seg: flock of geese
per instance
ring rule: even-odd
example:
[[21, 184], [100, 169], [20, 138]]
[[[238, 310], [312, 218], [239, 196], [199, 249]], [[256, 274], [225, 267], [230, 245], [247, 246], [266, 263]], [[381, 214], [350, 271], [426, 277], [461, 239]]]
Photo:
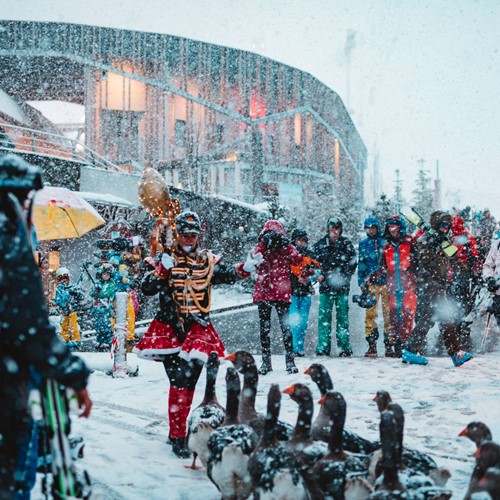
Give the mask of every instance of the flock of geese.
[[[321, 394], [319, 413], [313, 422], [313, 399], [310, 389], [304, 384], [296, 383], [280, 391], [277, 384], [271, 385], [267, 398], [267, 414], [258, 413], [255, 408], [258, 380], [258, 373], [254, 357], [248, 352], [239, 350], [226, 357], [234, 366], [227, 369], [226, 376], [227, 399], [225, 410], [218, 402], [215, 390], [219, 359], [215, 352], [211, 354], [206, 365], [207, 380], [203, 402], [190, 414], [188, 444], [194, 457], [191, 467], [195, 470], [197, 458], [206, 467], [207, 475], [220, 491], [223, 500], [259, 499], [292, 500], [428, 499], [443, 500], [451, 498], [452, 492], [445, 485], [451, 474], [438, 466], [432, 458], [424, 453], [403, 446], [404, 412], [399, 404], [392, 402], [388, 391], [378, 391], [374, 398], [380, 412], [380, 442], [368, 440], [345, 429], [346, 403], [341, 393], [334, 390], [332, 379], [323, 364], [313, 363], [305, 372], [316, 383]], [[466, 436], [477, 444], [476, 462], [465, 499], [500, 499], [500, 446], [493, 442], [488, 426], [479, 422], [472, 422], [459, 435]], [[299, 406], [295, 428], [279, 420], [282, 393], [287, 395]], [[242, 388], [239, 373], [243, 378]]]

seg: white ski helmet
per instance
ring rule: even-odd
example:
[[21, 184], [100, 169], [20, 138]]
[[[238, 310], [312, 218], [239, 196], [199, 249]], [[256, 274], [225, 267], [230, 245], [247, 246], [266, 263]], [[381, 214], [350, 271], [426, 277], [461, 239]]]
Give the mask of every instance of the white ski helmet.
[[69, 272], [68, 268], [64, 267], [60, 267], [56, 272], [55, 274], [57, 278], [64, 276], [70, 276], [70, 272]]

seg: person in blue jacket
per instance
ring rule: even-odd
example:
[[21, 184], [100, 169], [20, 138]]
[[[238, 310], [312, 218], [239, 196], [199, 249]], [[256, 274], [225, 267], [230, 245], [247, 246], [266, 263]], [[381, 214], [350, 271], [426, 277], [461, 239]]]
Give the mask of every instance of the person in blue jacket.
[[374, 306], [366, 309], [365, 322], [365, 337], [368, 343], [368, 349], [364, 357], [377, 357], [377, 341], [379, 337], [379, 332], [377, 323], [379, 302], [381, 303], [384, 322], [384, 343], [387, 345], [391, 328], [389, 310], [389, 299], [386, 282], [386, 273], [377, 273], [377, 277], [368, 282], [368, 278], [380, 268], [382, 257], [382, 251], [385, 241], [381, 236], [381, 228], [378, 219], [374, 216], [368, 216], [364, 222], [364, 227], [367, 237], [359, 242], [358, 275], [358, 283], [362, 290], [365, 289], [376, 297], [376, 302]]

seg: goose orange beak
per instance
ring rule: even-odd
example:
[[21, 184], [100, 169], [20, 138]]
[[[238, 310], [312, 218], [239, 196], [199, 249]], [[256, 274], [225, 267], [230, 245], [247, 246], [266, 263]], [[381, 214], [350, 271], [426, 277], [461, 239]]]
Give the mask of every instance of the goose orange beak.
[[236, 357], [236, 353], [234, 352], [230, 354], [223, 358], [226, 360], [228, 360], [234, 362]]
[[294, 393], [295, 385], [292, 385], [282, 390], [282, 392], [286, 394], [291, 395]]
[[468, 433], [467, 428], [465, 428], [457, 435], [460, 436], [468, 436]]
[[326, 395], [322, 396], [318, 401], [318, 404], [324, 404], [326, 397]]
[[308, 367], [304, 372], [304, 374], [309, 375], [310, 375], [310, 367]]

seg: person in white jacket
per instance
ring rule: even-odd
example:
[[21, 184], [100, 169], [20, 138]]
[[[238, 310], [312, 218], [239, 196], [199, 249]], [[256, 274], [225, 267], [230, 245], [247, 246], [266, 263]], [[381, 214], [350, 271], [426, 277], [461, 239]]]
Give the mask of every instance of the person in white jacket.
[[491, 308], [491, 312], [495, 317], [498, 326], [500, 327], [500, 240], [498, 240], [493, 242], [490, 249], [483, 266], [483, 270], [482, 274], [486, 284], [488, 291], [494, 294]]

